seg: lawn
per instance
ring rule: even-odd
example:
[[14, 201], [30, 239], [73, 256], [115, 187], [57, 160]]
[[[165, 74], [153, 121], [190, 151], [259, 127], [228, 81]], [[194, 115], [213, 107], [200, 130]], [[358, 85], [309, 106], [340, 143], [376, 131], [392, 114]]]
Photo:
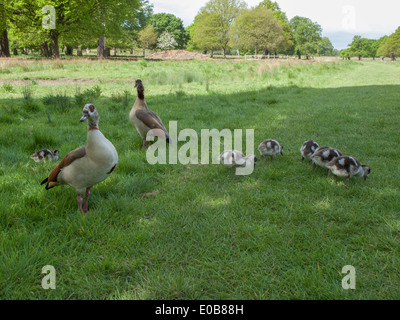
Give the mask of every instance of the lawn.
[[[174, 62], [62, 60], [58, 61], [2, 60], [0, 66], [0, 299], [398, 299], [400, 295], [400, 202], [399, 179], [400, 63], [375, 61], [299, 62], [292, 61], [266, 62], [201, 61]], [[168, 129], [170, 121], [177, 121], [179, 130], [191, 128], [200, 134], [201, 129], [255, 129], [255, 149], [263, 139], [274, 138], [284, 146], [284, 156], [259, 161], [251, 176], [239, 176], [219, 165], [148, 165], [140, 137], [129, 121], [128, 114], [136, 98], [134, 82], [138, 77], [144, 81], [148, 106], [160, 115]], [[110, 178], [92, 188], [88, 215], [78, 213], [75, 191], [66, 185], [46, 191], [40, 184], [56, 163], [36, 163], [28, 157], [41, 148], [59, 149], [61, 156], [86, 143], [86, 125], [79, 122], [85, 103], [93, 103], [100, 112], [100, 129], [119, 151], [119, 164]], [[307, 139], [314, 139], [321, 145], [330, 145], [370, 166], [372, 171], [367, 181], [354, 177], [348, 185], [344, 180], [328, 178], [320, 167], [313, 173], [309, 162], [301, 161], [299, 148]], [[356, 290], [342, 289], [342, 267], [352, 265], [356, 270]], [[44, 290], [41, 285], [45, 264], [56, 268], [56, 290]]]

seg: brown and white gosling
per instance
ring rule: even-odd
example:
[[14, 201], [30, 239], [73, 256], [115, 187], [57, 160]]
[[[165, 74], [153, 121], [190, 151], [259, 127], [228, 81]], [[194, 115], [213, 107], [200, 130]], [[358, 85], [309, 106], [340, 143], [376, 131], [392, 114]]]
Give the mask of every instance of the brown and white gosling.
[[141, 136], [143, 143], [143, 147], [147, 146], [146, 145], [146, 137], [148, 132], [152, 129], [155, 136], [165, 139], [170, 144], [170, 138], [168, 132], [157, 114], [149, 109], [146, 102], [144, 94], [145, 89], [143, 85], [142, 80], [138, 79], [135, 83], [135, 87], [137, 90], [137, 98], [130, 112], [129, 117], [131, 122]]
[[273, 161], [274, 156], [278, 154], [284, 155], [283, 154], [283, 146], [280, 145], [278, 141], [271, 139], [267, 139], [260, 143], [258, 147], [261, 157], [262, 158], [265, 156], [269, 156]]
[[225, 166], [229, 168], [240, 167], [244, 167], [252, 163], [255, 167], [255, 165], [258, 159], [254, 155], [250, 155], [246, 156], [241, 152], [237, 150], [227, 150], [222, 153], [218, 158], [219, 161]]
[[330, 176], [331, 172], [336, 176], [342, 177], [346, 177], [348, 184], [350, 177], [354, 176], [363, 177], [365, 182], [371, 171], [370, 167], [366, 165], [361, 165], [359, 161], [355, 158], [351, 156], [341, 156], [329, 162], [326, 166], [328, 168], [329, 172], [328, 176]]
[[319, 147], [318, 143], [313, 140], [309, 140], [305, 142], [304, 142], [300, 150], [302, 158], [302, 160], [307, 159], [307, 160], [311, 160], [311, 157]]
[[47, 159], [51, 161], [57, 161], [59, 156], [59, 151], [57, 150], [52, 151], [48, 149], [41, 149], [30, 156], [30, 158], [34, 160], [36, 162], [46, 162], [46, 158]]
[[[93, 104], [87, 104], [83, 109], [83, 113], [80, 122], [88, 121], [87, 144], [68, 153], [41, 184], [46, 184], [46, 191], [56, 186], [67, 184], [75, 189], [77, 193], [77, 200], [79, 212], [88, 212], [88, 203], [91, 187], [101, 182], [110, 176], [116, 167], [118, 160], [118, 153], [113, 145], [100, 131], [98, 125], [100, 117], [97, 110]], [[85, 201], [82, 208], [82, 197], [85, 193]]]
[[313, 172], [315, 169], [316, 165], [320, 166], [321, 167], [326, 168], [327, 163], [343, 155], [341, 151], [337, 149], [328, 147], [327, 146], [323, 146], [323, 147], [318, 148], [315, 153], [311, 156], [311, 158], [313, 165]]

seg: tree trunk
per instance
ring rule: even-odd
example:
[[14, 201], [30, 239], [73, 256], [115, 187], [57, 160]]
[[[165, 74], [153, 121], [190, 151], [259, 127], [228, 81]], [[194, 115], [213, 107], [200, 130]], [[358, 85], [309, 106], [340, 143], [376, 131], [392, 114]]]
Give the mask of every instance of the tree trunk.
[[264, 49], [263, 51], [263, 55], [266, 56], [268, 55], [269, 51], [268, 49]]
[[77, 49], [77, 56], [83, 56], [82, 48], [80, 44]]
[[70, 56], [74, 55], [73, 54], [73, 47], [68, 45], [66, 46], [65, 55]]
[[0, 57], [11, 57], [10, 53], [8, 37], [7, 29], [4, 29], [2, 33], [1, 32], [0, 43]]
[[397, 60], [395, 58], [395, 56], [392, 52], [390, 59], [391, 57], [392, 62], [393, 61]]
[[105, 36], [103, 35], [102, 37], [98, 39], [97, 44], [98, 42], [97, 51], [97, 57], [100, 58], [104, 58], [106, 57], [105, 42]]
[[105, 51], [105, 55], [106, 57], [110, 57], [111, 55], [111, 49], [110, 48], [106, 48]]
[[223, 48], [223, 57], [226, 58], [226, 48]]
[[50, 57], [50, 53], [48, 45], [45, 41], [44, 43], [40, 44], [40, 46], [41, 56], [48, 57]]
[[59, 59], [60, 57], [59, 46], [58, 42], [58, 38], [59, 34], [58, 33], [55, 29], [51, 29], [50, 31], [51, 47], [51, 54], [53, 59]]
[[214, 50], [211, 50], [211, 52], [210, 57], [213, 58], [213, 56]]
[[13, 55], [17, 56], [18, 54], [18, 50], [19, 49], [15, 48], [13, 50]]

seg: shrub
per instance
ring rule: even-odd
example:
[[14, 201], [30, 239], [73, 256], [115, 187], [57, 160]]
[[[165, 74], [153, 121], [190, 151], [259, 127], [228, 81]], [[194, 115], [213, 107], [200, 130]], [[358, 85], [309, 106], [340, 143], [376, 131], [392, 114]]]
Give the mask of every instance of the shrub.
[[14, 93], [15, 91], [15, 90], [11, 84], [5, 83], [2, 87], [4, 91], [10, 93]]

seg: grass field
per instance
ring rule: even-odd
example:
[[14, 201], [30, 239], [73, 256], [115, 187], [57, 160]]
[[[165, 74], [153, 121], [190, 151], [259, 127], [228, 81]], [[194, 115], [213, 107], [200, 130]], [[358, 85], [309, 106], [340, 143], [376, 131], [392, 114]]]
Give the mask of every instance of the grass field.
[[[194, 61], [183, 62], [55, 61], [0, 61], [0, 299], [400, 299], [400, 202], [399, 179], [400, 63], [338, 61], [334, 63]], [[178, 129], [255, 129], [255, 145], [267, 138], [277, 139], [284, 147], [284, 156], [258, 162], [252, 175], [242, 177], [218, 165], [149, 165], [139, 136], [127, 117], [136, 97], [133, 85], [135, 78], [143, 79], [148, 106], [160, 115], [167, 127], [169, 121], [178, 120]], [[100, 113], [100, 129], [119, 151], [119, 163], [111, 178], [92, 188], [88, 214], [82, 215], [77, 210], [75, 191], [67, 185], [47, 191], [40, 184], [56, 163], [36, 164], [28, 157], [40, 148], [59, 149], [61, 156], [86, 142], [86, 124], [79, 123], [83, 104], [95, 103]], [[302, 162], [299, 150], [303, 142], [312, 138], [322, 145], [331, 145], [369, 165], [372, 171], [367, 181], [355, 178], [348, 183], [327, 177], [323, 169], [312, 172], [310, 163]], [[343, 290], [341, 269], [347, 265], [355, 266], [357, 290]], [[56, 290], [43, 290], [41, 268], [53, 264], [56, 273]]]

